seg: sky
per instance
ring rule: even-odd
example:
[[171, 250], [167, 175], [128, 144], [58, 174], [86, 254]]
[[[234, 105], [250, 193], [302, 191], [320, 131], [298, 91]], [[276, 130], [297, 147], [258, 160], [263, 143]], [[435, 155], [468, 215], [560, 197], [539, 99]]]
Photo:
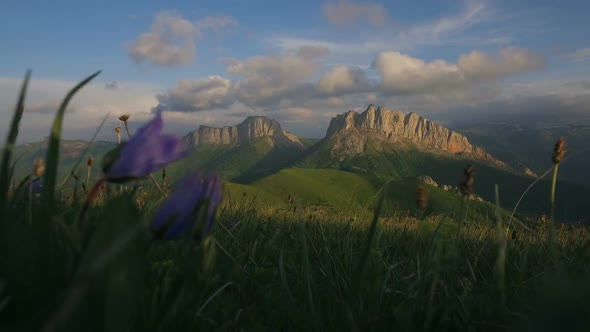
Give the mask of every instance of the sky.
[[547, 1], [541, 0], [506, 1], [475, 0], [373, 1], [348, 0], [248, 1], [105, 1], [92, 3], [66, 0], [42, 1], [3, 0], [0, 7], [0, 141], [5, 137], [22, 80], [27, 69], [33, 70], [18, 142], [38, 141], [48, 135], [55, 111], [64, 95], [79, 81], [98, 70], [103, 70], [99, 76], [74, 97], [67, 112], [64, 133], [65, 138], [90, 138], [104, 117], [108, 118], [99, 138], [113, 139], [118, 115], [131, 113], [131, 127], [138, 127], [159, 111], [163, 112], [167, 131], [184, 134], [203, 125], [212, 126], [235, 125], [250, 115], [264, 115], [278, 120], [284, 128], [300, 136], [323, 137], [332, 117], [349, 109], [362, 111], [370, 103], [406, 112], [413, 111], [443, 124], [474, 117], [493, 120], [498, 114], [529, 114], [533, 119], [542, 113], [562, 114], [569, 122], [590, 118], [590, 25], [587, 19], [590, 2], [582, 0]]

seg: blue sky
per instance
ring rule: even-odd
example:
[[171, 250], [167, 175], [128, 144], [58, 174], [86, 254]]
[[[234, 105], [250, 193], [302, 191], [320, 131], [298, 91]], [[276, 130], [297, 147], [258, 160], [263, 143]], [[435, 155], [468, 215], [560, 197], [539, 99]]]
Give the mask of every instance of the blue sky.
[[[115, 125], [118, 113], [131, 113], [138, 125], [149, 118], [154, 110], [164, 110], [169, 130], [183, 133], [202, 125], [230, 125], [240, 122], [246, 114], [261, 114], [276, 118], [289, 130], [304, 136], [322, 136], [332, 116], [350, 109], [360, 109], [372, 102], [405, 111], [415, 111], [443, 122], [450, 121], [463, 108], [494, 116], [486, 106], [504, 102], [509, 111], [520, 112], [527, 97], [551, 98], [579, 113], [590, 111], [585, 105], [590, 93], [590, 42], [588, 38], [590, 3], [586, 1], [505, 1], [466, 0], [392, 1], [136, 1], [89, 3], [78, 1], [7, 1], [0, 3], [0, 123], [8, 123], [20, 79], [28, 67], [34, 71], [23, 127], [24, 141], [42, 138], [51, 120], [51, 109], [74, 82], [99, 69], [104, 70], [97, 80], [74, 100], [68, 119], [66, 134], [72, 137], [85, 136], [110, 111], [108, 126]], [[517, 98], [519, 109], [509, 110]], [[0, 128], [0, 135], [5, 136], [5, 128]]]

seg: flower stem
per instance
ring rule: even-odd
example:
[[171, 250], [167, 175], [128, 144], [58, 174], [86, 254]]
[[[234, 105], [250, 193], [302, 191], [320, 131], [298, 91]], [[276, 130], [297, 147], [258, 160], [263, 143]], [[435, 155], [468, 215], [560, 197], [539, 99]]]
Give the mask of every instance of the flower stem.
[[124, 125], [129, 139], [131, 138], [131, 135], [129, 130], [128, 123], [127, 121], [124, 121]]
[[552, 183], [551, 196], [551, 215], [549, 231], [549, 237], [550, 245], [555, 259], [556, 253], [555, 218], [555, 192], [557, 177], [559, 166], [558, 162], [554, 168]]

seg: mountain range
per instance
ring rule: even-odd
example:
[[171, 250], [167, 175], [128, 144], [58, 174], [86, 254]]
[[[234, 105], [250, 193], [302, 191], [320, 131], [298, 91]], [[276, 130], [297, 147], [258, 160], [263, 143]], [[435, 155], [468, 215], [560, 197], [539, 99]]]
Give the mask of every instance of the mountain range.
[[[514, 158], [510, 151], [496, 144], [481, 144], [495, 141], [493, 136], [485, 141], [486, 134], [474, 135], [471, 129], [451, 130], [414, 113], [405, 114], [382, 106], [369, 105], [362, 113], [348, 111], [334, 117], [330, 122], [324, 138], [317, 140], [299, 138], [283, 129], [277, 121], [263, 116], [250, 116], [238, 125], [218, 128], [202, 126], [184, 136], [184, 141], [190, 152], [188, 157], [166, 168], [167, 173], [172, 180], [180, 180], [189, 169], [198, 169], [219, 174], [229, 183], [230, 188], [285, 202], [288, 195], [297, 195], [311, 203], [318, 203], [318, 193], [322, 193], [322, 200], [332, 207], [341, 206], [343, 195], [366, 201], [373, 191], [364, 189], [362, 196], [353, 194], [360, 187], [381, 188], [385, 182], [392, 180], [391, 204], [412, 211], [416, 185], [423, 183], [437, 197], [439, 213], [446, 209], [457, 209], [459, 198], [456, 188], [466, 165], [473, 165], [477, 170], [475, 189], [477, 196], [487, 201], [493, 201], [495, 184], [500, 187], [502, 206], [511, 209], [524, 191], [535, 179], [540, 167], [529, 168], [524, 158]], [[557, 213], [562, 220], [588, 219], [583, 203], [589, 189], [581, 184], [569, 181], [560, 181], [557, 194], [564, 203], [557, 206]], [[520, 203], [519, 211], [526, 214], [548, 213], [549, 181], [539, 181]], [[62, 176], [79, 156], [85, 146], [83, 141], [62, 141]], [[17, 147], [17, 155], [22, 154], [21, 162], [29, 162], [44, 154], [42, 142]], [[107, 142], [97, 142], [92, 145], [92, 154], [98, 158], [115, 145]], [[493, 206], [489, 205], [483, 210], [493, 213]], [[420, 179], [432, 179], [426, 185]]]

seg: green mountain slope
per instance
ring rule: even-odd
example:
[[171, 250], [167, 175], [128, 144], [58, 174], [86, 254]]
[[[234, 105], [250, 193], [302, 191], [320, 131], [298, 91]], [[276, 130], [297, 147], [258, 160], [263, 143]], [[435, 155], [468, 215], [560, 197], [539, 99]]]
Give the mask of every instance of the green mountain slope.
[[[499, 184], [502, 206], [512, 209], [522, 194], [534, 179], [503, 168], [499, 168], [489, 163], [472, 159], [466, 159], [449, 154], [428, 152], [411, 146], [397, 143], [372, 141], [366, 144], [364, 153], [352, 156], [339, 155], [333, 151], [336, 137], [330, 137], [319, 142], [307, 150], [304, 156], [296, 162], [297, 167], [314, 168], [332, 168], [370, 175], [382, 183], [389, 179], [401, 180], [427, 174], [440, 184], [457, 186], [461, 179], [462, 171], [468, 164], [474, 165], [477, 170], [475, 185], [475, 192], [486, 200], [494, 202], [494, 185]], [[584, 187], [574, 183], [560, 181], [557, 187], [557, 195], [556, 216], [561, 219], [587, 220], [590, 216], [585, 206], [589, 190]], [[520, 204], [518, 211], [530, 214], [550, 214], [550, 208], [549, 201], [551, 184], [549, 180], [539, 182], [529, 191]]]
[[[247, 185], [228, 184], [229, 198], [238, 201], [257, 196], [264, 206], [289, 207], [289, 197], [294, 197], [299, 204], [304, 207], [313, 207], [328, 212], [338, 212], [353, 213], [357, 212], [372, 213], [384, 184], [378, 179], [368, 174], [359, 174], [333, 169], [313, 169], [291, 168], [282, 170], [270, 176], [262, 178]], [[391, 182], [387, 190], [385, 205], [383, 212], [383, 216], [409, 215], [417, 216], [417, 209], [415, 201], [416, 186], [421, 185], [428, 191], [429, 201], [428, 208], [422, 215], [446, 213], [457, 218], [461, 212], [461, 197], [455, 192], [447, 191], [424, 184], [415, 179], [405, 179]], [[467, 210], [467, 220], [471, 222], [492, 222], [495, 206], [485, 202], [481, 202], [472, 200], [463, 207]]]
[[205, 144], [197, 146], [192, 150], [187, 158], [176, 163], [167, 168], [167, 172], [174, 178], [178, 178], [190, 170], [199, 169], [208, 172], [219, 174], [222, 178], [239, 183], [248, 183], [260, 178], [271, 174], [290, 164], [299, 157], [303, 150], [295, 146], [287, 144], [278, 144], [269, 137], [261, 137], [248, 142], [237, 145], [217, 145]]

